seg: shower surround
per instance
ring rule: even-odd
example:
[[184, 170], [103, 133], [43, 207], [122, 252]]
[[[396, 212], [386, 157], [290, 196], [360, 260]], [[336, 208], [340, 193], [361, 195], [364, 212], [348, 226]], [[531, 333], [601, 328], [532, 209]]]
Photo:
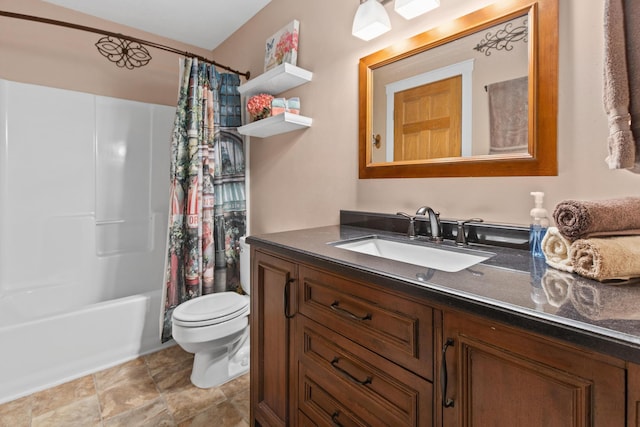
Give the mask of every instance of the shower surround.
[[99, 96], [47, 87], [0, 80], [0, 343], [0, 403], [52, 386], [161, 348], [159, 326], [169, 194], [169, 143], [175, 108]]

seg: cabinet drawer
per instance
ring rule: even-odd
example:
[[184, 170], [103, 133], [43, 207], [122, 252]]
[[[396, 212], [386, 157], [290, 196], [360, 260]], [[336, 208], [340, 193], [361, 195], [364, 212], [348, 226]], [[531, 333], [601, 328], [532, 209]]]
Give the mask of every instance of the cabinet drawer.
[[433, 380], [433, 313], [431, 308], [404, 298], [378, 287], [346, 279], [327, 272], [300, 265], [299, 271], [300, 285], [298, 296], [300, 313], [330, 328], [380, 355], [397, 363], [430, 380]]
[[432, 421], [432, 385], [424, 379], [375, 354], [328, 329], [302, 316], [296, 325], [299, 360], [299, 404], [305, 413], [313, 414], [331, 423], [336, 417], [341, 425], [372, 425], [409, 426], [429, 425]]
[[303, 413], [303, 412], [299, 410], [298, 413], [298, 419], [297, 426], [302, 427], [318, 427], [318, 424], [313, 421]]
[[300, 393], [300, 408], [303, 409], [303, 414], [308, 416], [299, 418], [304, 421], [309, 425], [322, 426], [364, 427], [369, 426], [366, 422], [360, 419], [340, 402], [336, 399], [310, 376], [303, 375], [309, 371], [305, 369], [301, 371], [299, 391]]

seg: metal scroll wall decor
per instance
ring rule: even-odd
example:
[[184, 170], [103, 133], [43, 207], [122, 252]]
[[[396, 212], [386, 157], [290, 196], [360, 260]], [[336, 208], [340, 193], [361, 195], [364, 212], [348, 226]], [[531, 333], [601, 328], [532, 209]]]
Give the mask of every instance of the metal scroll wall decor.
[[495, 34], [491, 31], [487, 32], [485, 36], [473, 49], [483, 53], [487, 56], [490, 56], [493, 49], [497, 51], [502, 50], [509, 51], [513, 49], [513, 43], [520, 41], [528, 42], [528, 20], [526, 17], [521, 25], [513, 28], [513, 22], [508, 22], [503, 28], [496, 31]]
[[106, 36], [99, 39], [95, 44], [100, 54], [121, 68], [126, 68], [130, 70], [147, 65], [152, 58], [149, 52], [144, 46], [139, 43], [111, 36]]

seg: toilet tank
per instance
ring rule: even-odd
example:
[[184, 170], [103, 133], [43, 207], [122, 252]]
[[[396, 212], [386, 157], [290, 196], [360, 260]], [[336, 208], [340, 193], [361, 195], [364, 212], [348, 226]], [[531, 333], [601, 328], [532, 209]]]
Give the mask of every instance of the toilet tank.
[[245, 236], [241, 237], [240, 238], [240, 283], [243, 290], [246, 294], [250, 294], [250, 271], [251, 267], [250, 258], [250, 246], [245, 241]]

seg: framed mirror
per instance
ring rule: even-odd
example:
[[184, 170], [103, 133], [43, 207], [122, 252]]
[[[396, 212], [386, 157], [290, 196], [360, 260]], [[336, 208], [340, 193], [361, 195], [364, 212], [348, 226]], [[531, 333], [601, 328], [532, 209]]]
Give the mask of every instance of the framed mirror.
[[362, 58], [359, 65], [359, 178], [509, 176], [557, 175], [558, 4], [558, 0], [503, 0]]

